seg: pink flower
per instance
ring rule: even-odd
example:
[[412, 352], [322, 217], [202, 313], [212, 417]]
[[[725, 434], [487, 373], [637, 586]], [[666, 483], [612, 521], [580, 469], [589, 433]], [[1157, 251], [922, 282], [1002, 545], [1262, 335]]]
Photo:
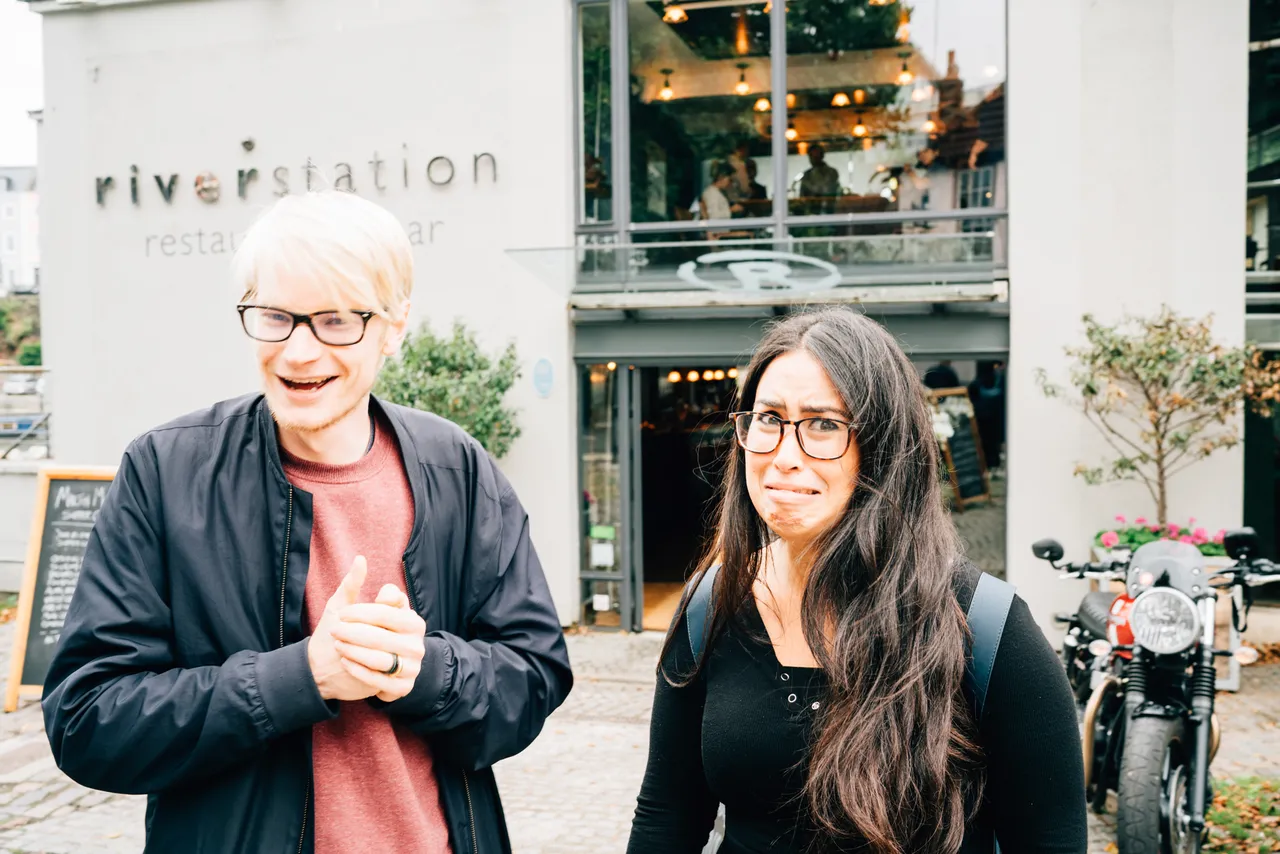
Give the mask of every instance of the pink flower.
[[1169, 523], [1167, 527], [1170, 535], [1175, 536], [1175, 537], [1179, 535], [1181, 528], [1175, 523]]
[[1115, 547], [1119, 541], [1119, 535], [1114, 531], [1108, 531], [1103, 533], [1100, 540], [1103, 547], [1110, 549]]
[[1197, 527], [1192, 532], [1192, 536], [1196, 538], [1200, 538], [1202, 542], [1208, 540], [1208, 533], [1206, 529], [1202, 527]]
[[1190, 517], [1188, 523], [1188, 527], [1196, 525], [1195, 524], [1196, 520], [1194, 517]]
[[1160, 533], [1163, 529], [1158, 525], [1151, 525], [1149, 530], [1153, 533]]
[[1134, 520], [1135, 524], [1140, 526], [1144, 526], [1148, 524], [1148, 520], [1144, 517], [1139, 516]]
[[1117, 515], [1114, 520], [1121, 525], [1126, 524], [1126, 518], [1122, 515]]
[[1224, 540], [1226, 531], [1225, 529], [1221, 529], [1214, 535], [1213, 542], [1217, 544], [1222, 544]]
[[1190, 544], [1194, 544], [1192, 537], [1184, 535], [1178, 538], [1179, 541], [1185, 543]]

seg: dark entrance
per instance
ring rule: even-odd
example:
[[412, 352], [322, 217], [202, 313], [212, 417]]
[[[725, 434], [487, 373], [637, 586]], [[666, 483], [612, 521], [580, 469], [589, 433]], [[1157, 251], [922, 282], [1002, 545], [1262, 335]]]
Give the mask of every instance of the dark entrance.
[[643, 524], [643, 628], [651, 630], [666, 630], [677, 606], [683, 584], [709, 544], [716, 508], [715, 500], [733, 438], [727, 415], [737, 390], [738, 367], [706, 364], [639, 368], [641, 469], [640, 474], [640, 499]]

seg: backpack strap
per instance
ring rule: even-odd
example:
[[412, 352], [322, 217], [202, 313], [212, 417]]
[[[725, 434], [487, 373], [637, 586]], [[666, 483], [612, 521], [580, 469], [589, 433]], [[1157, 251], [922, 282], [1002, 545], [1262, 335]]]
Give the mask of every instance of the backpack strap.
[[715, 579], [720, 569], [718, 564], [709, 568], [700, 578], [690, 597], [686, 611], [686, 618], [689, 641], [695, 663], [699, 662], [704, 649]]
[[979, 580], [968, 609], [967, 620], [973, 639], [972, 649], [966, 665], [966, 682], [971, 692], [976, 717], [979, 722], [983, 715], [986, 697], [997, 653], [1005, 626], [1017, 589], [1012, 585], [983, 572], [979, 574]]
[[[985, 573], [979, 573], [979, 580], [968, 609], [967, 620], [973, 639], [973, 646], [966, 665], [966, 684], [971, 694], [976, 718], [980, 721], [984, 711], [986, 696], [1004, 629], [1016, 592], [1015, 586]], [[695, 662], [700, 661], [704, 649], [713, 596], [715, 579], [720, 569], [718, 564], [708, 569], [698, 580], [690, 595], [686, 613], [688, 639]]]

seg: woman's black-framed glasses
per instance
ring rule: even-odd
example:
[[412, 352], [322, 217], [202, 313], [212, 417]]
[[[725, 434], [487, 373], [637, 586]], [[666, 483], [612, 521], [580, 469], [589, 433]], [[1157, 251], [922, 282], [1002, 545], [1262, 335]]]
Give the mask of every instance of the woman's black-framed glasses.
[[816, 460], [833, 460], [841, 458], [849, 447], [853, 424], [840, 419], [824, 417], [811, 417], [792, 421], [781, 418], [771, 413], [745, 411], [728, 414], [734, 423], [736, 439], [742, 448], [750, 453], [765, 454], [774, 452], [781, 444], [787, 425], [794, 425], [798, 443], [803, 453]]
[[369, 321], [376, 313], [372, 311], [342, 310], [326, 311], [309, 314], [298, 314], [272, 307], [247, 304], [241, 304], [237, 306], [245, 333], [257, 341], [272, 343], [285, 342], [299, 325], [307, 325], [319, 342], [333, 346], [349, 346], [359, 343], [363, 338]]

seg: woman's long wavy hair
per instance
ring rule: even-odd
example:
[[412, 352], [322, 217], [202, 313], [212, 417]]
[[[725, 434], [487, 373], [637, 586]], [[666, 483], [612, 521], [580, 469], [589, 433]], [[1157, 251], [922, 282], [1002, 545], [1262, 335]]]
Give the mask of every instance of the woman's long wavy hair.
[[[827, 309], [793, 316], [773, 326], [758, 347], [745, 376], [736, 409], [751, 410], [762, 375], [778, 356], [802, 350], [824, 368], [852, 419], [861, 464], [847, 510], [802, 558], [810, 566], [802, 601], [803, 629], [808, 645], [827, 676], [829, 694], [812, 743], [804, 798], [820, 836], [833, 841], [863, 839], [876, 854], [959, 851], [968, 821], [980, 801], [983, 784], [974, 718], [962, 689], [969, 633], [952, 582], [962, 550], [941, 493], [939, 455], [922, 382], [900, 346], [880, 324], [848, 309]], [[720, 562], [706, 649], [748, 602], [772, 535], [748, 496], [743, 450], [736, 444], [721, 489], [718, 528], [697, 573]]]

